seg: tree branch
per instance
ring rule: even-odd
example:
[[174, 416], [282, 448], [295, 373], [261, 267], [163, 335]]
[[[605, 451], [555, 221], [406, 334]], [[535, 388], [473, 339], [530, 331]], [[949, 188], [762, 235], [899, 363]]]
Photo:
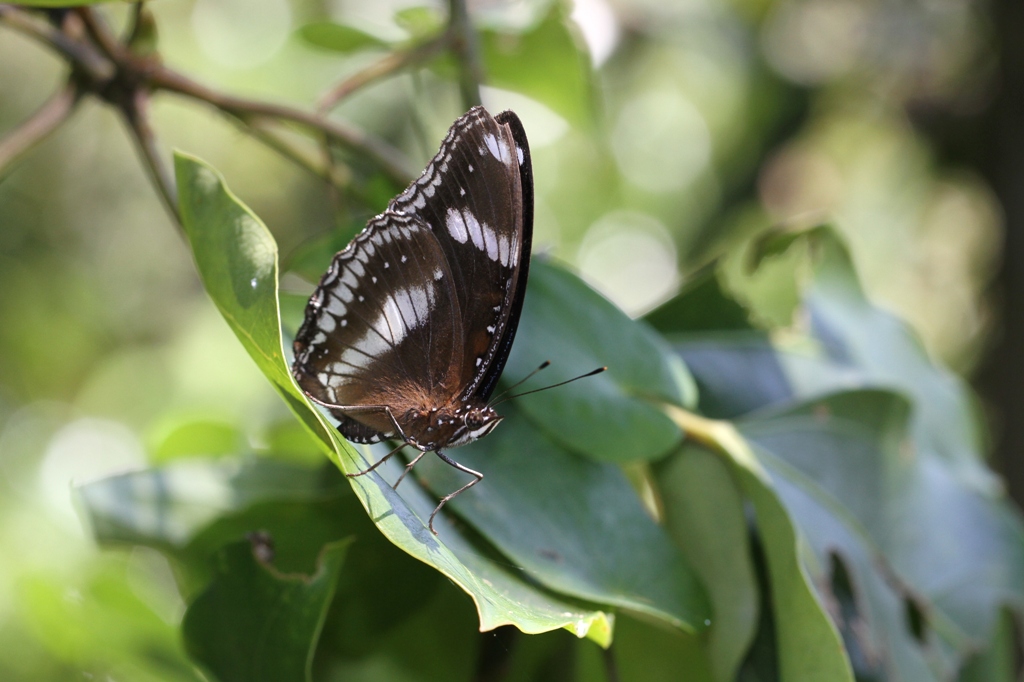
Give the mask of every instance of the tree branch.
[[73, 83], [68, 84], [48, 100], [24, 122], [0, 139], [0, 177], [12, 165], [14, 161], [44, 139], [65, 121], [73, 112], [81, 96]]
[[480, 85], [484, 78], [484, 71], [479, 51], [478, 37], [470, 21], [465, 0], [449, 0], [449, 29], [453, 36], [452, 47], [459, 57], [460, 69], [459, 84], [464, 106], [468, 109], [482, 103]]
[[139, 90], [134, 93], [131, 102], [122, 107], [122, 112], [135, 140], [147, 171], [165, 206], [177, 225], [181, 230], [181, 222], [179, 213], [175, 180], [168, 167], [161, 158], [159, 145], [148, 116], [149, 101], [147, 92]]
[[371, 159], [397, 184], [406, 185], [415, 175], [401, 153], [380, 139], [323, 117], [284, 105], [253, 100], [223, 94], [206, 87], [162, 66], [158, 66], [151, 72], [149, 81], [152, 88], [170, 91], [205, 102], [248, 123], [252, 117], [272, 118], [290, 122], [308, 130], [323, 133], [338, 143]]
[[100, 15], [89, 6], [78, 8], [76, 13], [81, 17], [86, 29], [93, 40], [107, 56], [116, 63], [123, 59], [127, 51]]
[[322, 179], [332, 188], [347, 188], [350, 184], [350, 173], [346, 167], [339, 167], [335, 164], [327, 165], [316, 160], [316, 155], [306, 152], [258, 122], [248, 124], [248, 132], [269, 147], [273, 149], [302, 168]]
[[409, 66], [424, 62], [451, 45], [453, 33], [449, 30], [433, 39], [408, 49], [395, 51], [339, 83], [326, 93], [320, 100], [317, 107], [318, 113], [325, 113], [331, 110], [343, 99], [355, 91], [375, 81], [393, 74]]
[[84, 72], [94, 81], [107, 81], [115, 75], [115, 65], [87, 43], [74, 39], [47, 22], [22, 9], [6, 4], [0, 4], [0, 23], [42, 43], [59, 54], [74, 67]]

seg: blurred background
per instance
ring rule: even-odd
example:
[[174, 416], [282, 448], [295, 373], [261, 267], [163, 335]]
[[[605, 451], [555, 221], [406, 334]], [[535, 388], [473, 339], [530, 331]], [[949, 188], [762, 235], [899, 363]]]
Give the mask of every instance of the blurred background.
[[[524, 121], [533, 148], [537, 194], [535, 252], [546, 252], [576, 267], [591, 284], [634, 316], [667, 299], [724, 247], [769, 226], [805, 226], [832, 220], [847, 238], [870, 297], [912, 323], [930, 354], [975, 383], [992, 426], [993, 461], [1019, 502], [1024, 485], [1024, 362], [1024, 41], [1024, 6], [1016, 0], [575, 0], [470, 1], [471, 19], [486, 35], [485, 63], [492, 71], [484, 102], [492, 112], [513, 107]], [[148, 551], [99, 552], [74, 510], [71, 485], [162, 460], [197, 428], [224, 447], [215, 454], [264, 449], [275, 428], [292, 419], [203, 294], [187, 248], [153, 189], [117, 113], [97, 101], [84, 101], [69, 122], [0, 178], [0, 679], [56, 680], [83, 669], [118, 670], [123, 679], [174, 679], [182, 655], [175, 630], [183, 608], [165, 560]], [[163, 0], [152, 3], [163, 62], [218, 90], [310, 109], [331, 84], [382, 57], [379, 50], [324, 50], [303, 26], [331, 19], [386, 41], [401, 41], [445, 20], [446, 3], [415, 0]], [[339, 204], [319, 180], [249, 137], [216, 111], [167, 94], [154, 100], [153, 119], [165, 156], [180, 148], [211, 162], [276, 235], [286, 265], [337, 230], [351, 235], [394, 193], [367, 182], [368, 202]], [[335, 110], [338, 118], [392, 141], [420, 169], [463, 107], [450, 68], [415, 69], [357, 91]], [[0, 23], [0, 135], [31, 115], [65, 80], [66, 66], [47, 50]], [[126, 6], [103, 8], [114, 26], [128, 21]], [[308, 295], [310, 285], [292, 274], [283, 286]]]

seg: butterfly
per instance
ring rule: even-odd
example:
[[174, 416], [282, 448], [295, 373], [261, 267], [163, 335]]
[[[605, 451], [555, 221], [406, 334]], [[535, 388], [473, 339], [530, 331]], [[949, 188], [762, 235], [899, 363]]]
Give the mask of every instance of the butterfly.
[[477, 105], [455, 121], [423, 174], [396, 197], [336, 256], [311, 297], [294, 342], [293, 376], [309, 397], [329, 411], [343, 437], [360, 444], [395, 438], [402, 444], [372, 466], [351, 476], [367, 474], [407, 445], [419, 451], [396, 482], [395, 488], [426, 452], [432, 452], [449, 465], [475, 478], [441, 500], [430, 516], [428, 528], [446, 502], [482, 480], [484, 475], [456, 462], [442, 451], [478, 440], [492, 431], [503, 418], [487, 403], [506, 364], [519, 323], [528, 277], [533, 224], [533, 189], [532, 166], [526, 135], [520, 119], [511, 110], [493, 116]]

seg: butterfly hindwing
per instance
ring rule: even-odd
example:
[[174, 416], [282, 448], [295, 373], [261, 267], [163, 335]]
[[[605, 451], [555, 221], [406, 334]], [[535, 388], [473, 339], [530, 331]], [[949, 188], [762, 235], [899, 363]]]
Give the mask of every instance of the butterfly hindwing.
[[[436, 236], [419, 218], [387, 212], [375, 218], [345, 250], [337, 254], [307, 306], [305, 321], [296, 336], [294, 373], [305, 392], [326, 403], [348, 406], [388, 405], [397, 418], [410, 409], [451, 399], [458, 390], [457, 366], [461, 364], [461, 321], [450, 269]], [[348, 439], [368, 443], [396, 433], [390, 418], [384, 411], [344, 412], [331, 410], [341, 422], [339, 428]]]

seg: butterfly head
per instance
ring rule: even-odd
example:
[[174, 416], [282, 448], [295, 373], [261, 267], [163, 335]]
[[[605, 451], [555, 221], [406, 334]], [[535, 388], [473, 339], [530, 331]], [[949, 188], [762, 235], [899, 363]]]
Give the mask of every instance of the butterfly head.
[[485, 436], [499, 424], [503, 417], [489, 406], [473, 406], [463, 405], [454, 414], [456, 428], [452, 434], [448, 447], [456, 447], [470, 443]]

